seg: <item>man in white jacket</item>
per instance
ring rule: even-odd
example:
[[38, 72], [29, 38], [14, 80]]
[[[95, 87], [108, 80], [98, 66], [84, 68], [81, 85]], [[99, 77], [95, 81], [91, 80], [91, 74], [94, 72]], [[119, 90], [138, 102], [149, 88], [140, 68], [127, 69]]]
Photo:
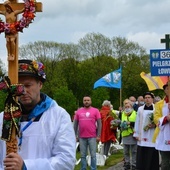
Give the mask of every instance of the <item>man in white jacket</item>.
[[[28, 60], [19, 60], [19, 83], [23, 84], [25, 88], [25, 93], [19, 97], [19, 101], [21, 105], [22, 111], [22, 116], [20, 122], [21, 123], [20, 128], [21, 135], [18, 141], [19, 149], [17, 153], [10, 153], [6, 156], [6, 145], [5, 141], [0, 140], [0, 170], [4, 169], [23, 170], [73, 170], [75, 165], [76, 145], [75, 135], [70, 117], [66, 110], [61, 107], [52, 99], [45, 94], [41, 93], [40, 91], [46, 78], [43, 64], [39, 62]], [[3, 123], [3, 119], [4, 113], [0, 113], [0, 136], [3, 136], [2, 133], [4, 127]]]
[[137, 145], [137, 156], [136, 169], [139, 170], [159, 170], [159, 156], [158, 152], [155, 148], [155, 143], [152, 142], [152, 139], [156, 125], [155, 125], [153, 121], [154, 103], [153, 105], [154, 94], [150, 92], [146, 92], [143, 96], [145, 103], [144, 105], [139, 107], [137, 113], [137, 117], [135, 123], [134, 133], [133, 136], [138, 140]]

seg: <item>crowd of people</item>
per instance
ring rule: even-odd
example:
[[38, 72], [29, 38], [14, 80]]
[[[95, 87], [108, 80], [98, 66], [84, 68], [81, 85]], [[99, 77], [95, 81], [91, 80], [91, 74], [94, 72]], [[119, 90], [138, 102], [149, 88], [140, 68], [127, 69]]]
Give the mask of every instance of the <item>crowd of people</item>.
[[[79, 109], [75, 114], [74, 123], [74, 127], [77, 138], [80, 142], [81, 164], [81, 170], [85, 170], [87, 166], [87, 163], [85, 159], [88, 153], [88, 149], [91, 156], [91, 170], [96, 168], [96, 157], [95, 152], [97, 151], [96, 146], [96, 141], [102, 143], [104, 147], [103, 149], [103, 153], [107, 158], [109, 155], [109, 150], [112, 143], [117, 143], [118, 139], [117, 132], [119, 129], [120, 131], [119, 141], [121, 139], [120, 143], [123, 145], [124, 165], [124, 170], [160, 170], [158, 169], [166, 170], [170, 168], [170, 158], [169, 156], [170, 152], [169, 145], [170, 147], [169, 129], [170, 114], [168, 111], [170, 107], [168, 96], [168, 86], [167, 84], [163, 86], [166, 96], [162, 99], [158, 96], [155, 97], [153, 93], [149, 92], [145, 92], [142, 96], [138, 96], [137, 100], [133, 95], [123, 101], [123, 107], [119, 107], [119, 110], [114, 110], [113, 106], [109, 100], [104, 100], [100, 109], [94, 108], [91, 106], [92, 102], [90, 96], [84, 96], [83, 101], [84, 107]], [[89, 141], [94, 140], [93, 147]], [[77, 134], [79, 126], [79, 134]], [[83, 139], [84, 143], [81, 144]], [[83, 136], [84, 133], [88, 133]]]
[[[170, 108], [168, 84], [163, 85], [165, 96], [162, 100], [159, 96], [155, 97], [153, 93], [147, 92], [137, 98], [131, 96], [123, 101], [123, 106], [116, 110], [113, 107], [112, 103], [108, 100], [104, 100], [100, 109], [93, 107], [91, 98], [88, 94], [83, 97], [83, 107], [79, 108], [75, 113], [72, 122], [69, 114], [52, 99], [47, 95], [41, 92], [46, 77], [43, 64], [39, 62], [28, 60], [19, 60], [19, 67], [18, 71], [19, 79], [19, 83], [24, 85], [24, 93], [18, 97], [17, 107], [10, 108], [10, 104], [6, 105], [6, 110], [0, 114], [0, 136], [5, 137], [7, 132], [10, 138], [10, 126], [9, 122], [15, 121], [15, 112], [8, 113], [8, 110], [14, 110], [20, 108], [22, 112], [21, 119], [18, 120], [20, 130], [19, 137], [19, 151], [7, 154], [6, 143], [4, 140], [0, 140], [0, 169], [11, 170], [35, 170], [39, 169], [46, 170], [53, 170], [57, 169], [66, 170], [73, 170], [76, 162], [76, 141], [79, 142], [79, 147], [81, 158], [81, 170], [87, 170], [87, 155], [90, 154], [91, 161], [90, 166], [90, 170], [96, 170], [97, 166], [96, 162], [97, 143], [100, 142], [104, 145], [103, 154], [107, 158], [109, 155], [109, 150], [112, 143], [117, 143], [119, 137], [119, 141], [123, 146], [124, 170], [160, 170], [170, 170]], [[122, 133], [118, 138], [117, 134], [118, 130]]]

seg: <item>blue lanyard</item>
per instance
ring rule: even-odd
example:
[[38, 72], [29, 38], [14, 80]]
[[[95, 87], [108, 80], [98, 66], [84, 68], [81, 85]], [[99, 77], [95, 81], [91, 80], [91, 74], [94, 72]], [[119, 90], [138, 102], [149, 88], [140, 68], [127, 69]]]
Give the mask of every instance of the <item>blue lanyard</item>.
[[19, 144], [18, 145], [19, 149], [20, 149], [22, 142], [22, 136], [24, 135], [22, 135], [25, 130], [32, 124], [36, 117], [34, 117], [20, 130], [19, 139]]

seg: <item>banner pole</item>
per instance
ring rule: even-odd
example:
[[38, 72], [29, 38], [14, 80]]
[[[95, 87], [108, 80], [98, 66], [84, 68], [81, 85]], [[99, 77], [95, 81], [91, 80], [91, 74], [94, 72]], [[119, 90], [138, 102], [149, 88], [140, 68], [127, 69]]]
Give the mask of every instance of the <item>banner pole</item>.
[[120, 88], [120, 107], [122, 107], [122, 88]]

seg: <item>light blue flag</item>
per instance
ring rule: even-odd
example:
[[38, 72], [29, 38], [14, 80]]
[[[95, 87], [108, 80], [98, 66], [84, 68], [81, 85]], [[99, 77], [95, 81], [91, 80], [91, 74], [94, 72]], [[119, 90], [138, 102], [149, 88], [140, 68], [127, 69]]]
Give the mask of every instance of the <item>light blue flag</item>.
[[109, 73], [95, 82], [94, 85], [94, 89], [98, 87], [104, 87], [115, 88], [119, 88], [120, 90], [121, 86], [121, 83], [122, 85], [121, 80], [122, 74], [122, 70], [121, 68], [119, 69], [114, 71], [110, 73]]

